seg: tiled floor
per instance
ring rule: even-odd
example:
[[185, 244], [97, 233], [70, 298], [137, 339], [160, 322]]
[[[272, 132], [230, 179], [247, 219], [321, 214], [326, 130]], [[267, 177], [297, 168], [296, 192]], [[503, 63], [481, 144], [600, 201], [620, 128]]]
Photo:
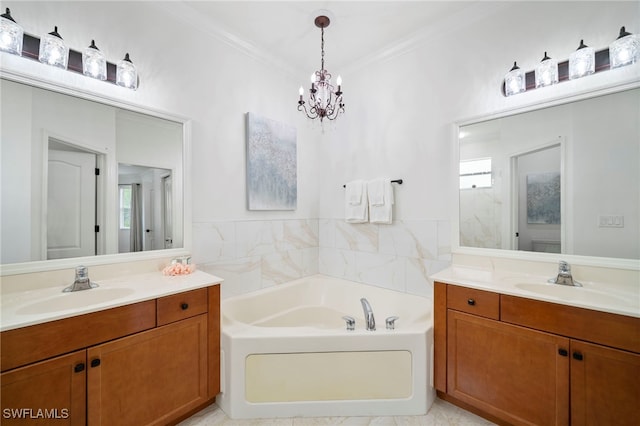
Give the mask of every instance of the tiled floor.
[[214, 404], [197, 413], [179, 424], [179, 426], [252, 426], [263, 425], [267, 426], [346, 425], [397, 426], [408, 426], [439, 425], [458, 426], [493, 425], [493, 423], [437, 398], [427, 415], [421, 416], [358, 417], [326, 417], [304, 418], [268, 419], [240, 420], [233, 420], [228, 418], [223, 411]]

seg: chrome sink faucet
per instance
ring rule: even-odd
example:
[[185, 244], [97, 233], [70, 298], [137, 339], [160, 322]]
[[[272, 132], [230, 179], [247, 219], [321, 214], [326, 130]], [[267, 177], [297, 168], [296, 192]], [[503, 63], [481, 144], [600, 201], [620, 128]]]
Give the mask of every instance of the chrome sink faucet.
[[366, 329], [370, 331], [375, 331], [376, 329], [375, 320], [372, 308], [366, 298], [361, 298], [360, 300], [363, 308], [365, 319]]
[[72, 292], [91, 289], [92, 288], [98, 287], [98, 284], [91, 282], [88, 275], [88, 268], [85, 266], [78, 266], [75, 270], [75, 279], [72, 285], [64, 289], [63, 292]]
[[549, 279], [548, 282], [555, 284], [571, 286], [582, 287], [582, 284], [574, 280], [571, 273], [571, 266], [565, 261], [559, 261], [559, 267], [557, 277], [554, 279]]

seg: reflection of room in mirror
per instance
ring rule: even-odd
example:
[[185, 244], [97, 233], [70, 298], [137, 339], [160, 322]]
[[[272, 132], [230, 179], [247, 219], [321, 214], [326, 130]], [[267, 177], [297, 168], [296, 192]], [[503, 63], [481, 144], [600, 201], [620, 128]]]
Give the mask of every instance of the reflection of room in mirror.
[[[625, 259], [640, 259], [640, 151], [640, 89], [636, 88], [462, 126], [460, 130], [460, 162], [491, 158], [492, 186], [459, 189], [459, 242], [461, 247], [496, 248], [511, 250], [537, 251]], [[550, 197], [530, 197], [531, 205], [527, 206], [527, 176], [550, 176], [546, 173], [554, 173], [553, 185], [545, 184], [530, 185], [530, 189], [546, 190], [560, 186], [560, 192]], [[617, 217], [614, 227], [601, 218]], [[552, 205], [554, 211], [541, 211]]]
[[172, 214], [171, 170], [166, 169], [124, 164], [120, 163], [118, 167], [118, 186], [119, 190], [118, 203], [119, 218], [118, 247], [120, 253], [171, 248], [166, 246], [170, 244], [172, 240], [171, 218]]
[[[183, 247], [183, 167], [184, 131], [182, 122], [155, 116], [140, 110], [134, 111], [110, 104], [82, 98], [68, 92], [62, 93], [8, 80], [3, 77], [0, 81], [0, 109], [2, 113], [1, 139], [2, 147], [1, 163], [2, 181], [0, 206], [1, 230], [0, 263], [4, 265], [36, 262], [125, 252]], [[142, 236], [132, 250], [130, 243], [122, 247], [120, 223], [118, 164], [144, 165], [149, 175], [160, 175], [160, 181], [154, 181], [153, 191], [142, 191], [142, 199], [153, 198], [154, 202], [143, 203]], [[81, 188], [81, 192], [72, 189]]]

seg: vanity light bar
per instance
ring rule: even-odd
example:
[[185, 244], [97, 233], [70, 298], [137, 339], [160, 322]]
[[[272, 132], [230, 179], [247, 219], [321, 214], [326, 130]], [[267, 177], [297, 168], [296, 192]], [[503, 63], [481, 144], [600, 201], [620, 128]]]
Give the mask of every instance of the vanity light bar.
[[[608, 70], [610, 69], [609, 47], [595, 52], [595, 73]], [[558, 63], [558, 82], [569, 81], [569, 59]], [[526, 91], [536, 89], [535, 78], [535, 71], [532, 70], [525, 73], [525, 85]], [[507, 96], [506, 93], [505, 83], [503, 80], [501, 89], [503, 96]]]
[[[38, 61], [39, 54], [40, 38], [25, 33], [23, 36], [23, 40], [22, 57], [24, 57]], [[82, 52], [73, 49], [69, 49], [69, 56], [67, 70], [81, 74], [83, 74]], [[116, 84], [116, 64], [107, 61], [107, 77], [105, 81]]]
[[[538, 84], [538, 87], [544, 87], [572, 79], [584, 77], [591, 74], [640, 62], [640, 35], [628, 33], [623, 25], [620, 30], [619, 37], [606, 48], [596, 51], [589, 47], [581, 40], [578, 49], [570, 54], [569, 59], [558, 63], [558, 80], [542, 84]], [[526, 91], [536, 89], [536, 79], [535, 70], [525, 73], [524, 88], [522, 84], [522, 71], [517, 75], [512, 75], [517, 68], [514, 63], [514, 67], [505, 76], [501, 89], [503, 96], [511, 96]], [[546, 51], [543, 60], [549, 59]], [[580, 66], [588, 68], [581, 71]], [[510, 84], [507, 91], [507, 80]]]

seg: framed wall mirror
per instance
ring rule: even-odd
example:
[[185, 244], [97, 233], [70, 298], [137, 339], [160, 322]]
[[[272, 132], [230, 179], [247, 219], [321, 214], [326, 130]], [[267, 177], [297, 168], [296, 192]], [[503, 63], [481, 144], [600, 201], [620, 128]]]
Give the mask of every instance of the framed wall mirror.
[[0, 208], [2, 224], [0, 261], [4, 275], [17, 271], [43, 270], [60, 264], [95, 263], [101, 260], [136, 260], [137, 252], [164, 255], [186, 248], [185, 227], [185, 183], [184, 174], [186, 157], [185, 120], [105, 101], [85, 98], [80, 94], [59, 92], [33, 84], [2, 78], [0, 82], [2, 121], [1, 133], [2, 197]]
[[635, 87], [512, 115], [464, 124], [459, 127], [459, 247], [573, 255], [638, 261], [640, 257], [640, 88]]

